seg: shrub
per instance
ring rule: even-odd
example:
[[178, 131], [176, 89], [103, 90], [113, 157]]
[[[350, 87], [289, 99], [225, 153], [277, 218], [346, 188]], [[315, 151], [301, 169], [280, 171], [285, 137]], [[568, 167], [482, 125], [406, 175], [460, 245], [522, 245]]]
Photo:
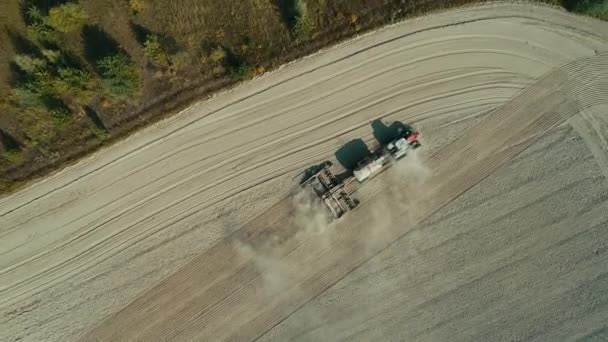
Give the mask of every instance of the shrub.
[[109, 134], [107, 130], [101, 127], [94, 127], [93, 130], [93, 132], [99, 140], [104, 140], [108, 138], [109, 136]]
[[41, 12], [39, 8], [33, 5], [27, 8], [27, 15], [32, 23], [45, 23], [47, 19]]
[[15, 149], [11, 149], [3, 153], [3, 157], [8, 161], [14, 163], [14, 162], [18, 162], [22, 157], [22, 153], [21, 149], [17, 148], [13, 148]]
[[164, 67], [167, 67], [169, 63], [169, 59], [166, 52], [165, 52], [160, 43], [157, 35], [149, 35], [144, 43], [144, 55], [151, 61], [156, 65]]
[[79, 31], [87, 21], [88, 17], [83, 8], [79, 4], [73, 3], [67, 3], [65, 4], [51, 8], [49, 12], [48, 24], [56, 30], [65, 33]]
[[58, 62], [61, 58], [61, 52], [57, 50], [48, 49], [45, 49], [41, 50], [42, 55], [52, 64], [54, 64]]
[[242, 63], [242, 64], [238, 66], [231, 69], [231, 73], [233, 78], [241, 80], [248, 79], [252, 78], [255, 74], [256, 69], [252, 66], [247, 64], [248, 63]]
[[26, 36], [32, 41], [36, 43], [44, 43], [55, 42], [56, 38], [54, 30], [48, 25], [48, 17], [42, 15], [39, 9], [35, 6], [30, 6], [27, 10], [27, 14], [30, 23], [27, 26], [26, 32]]
[[57, 131], [54, 127], [48, 111], [43, 108], [28, 107], [23, 109], [19, 116], [19, 122], [21, 126], [25, 141], [27, 145], [35, 149], [39, 146], [45, 146], [56, 137]]
[[225, 50], [221, 47], [216, 47], [212, 52], [210, 56], [211, 61], [212, 61], [217, 64], [221, 63], [226, 57], [227, 55]]
[[52, 28], [42, 24], [33, 24], [27, 26], [26, 33], [27, 38], [36, 43], [51, 43], [56, 42], [57, 39], [55, 33]]
[[186, 66], [190, 65], [191, 60], [190, 56], [187, 52], [183, 51], [182, 51], [170, 56], [170, 60], [172, 65], [175, 70], [183, 70]]
[[144, 0], [129, 0], [129, 4], [132, 10], [136, 12], [140, 12], [145, 8], [145, 4], [146, 5]]
[[98, 66], [105, 85], [110, 94], [122, 98], [134, 95], [139, 89], [140, 74], [135, 64], [131, 62], [127, 56], [121, 53], [109, 56], [108, 56], [98, 61]]
[[313, 22], [311, 18], [307, 15], [300, 15], [295, 18], [295, 23], [293, 29], [293, 34], [297, 39], [309, 38], [313, 32], [315, 27]]
[[578, 12], [604, 20], [608, 20], [608, 1], [604, 0], [584, 0], [577, 3], [575, 10]]
[[291, 18], [290, 17], [291, 32], [293, 36], [297, 39], [301, 39], [310, 37], [315, 28], [314, 23], [312, 19], [309, 15], [306, 3], [304, 0], [294, 0], [291, 4], [290, 10], [289, 10]]
[[43, 71], [46, 66], [46, 62], [42, 59], [23, 54], [19, 54], [14, 57], [14, 61], [17, 66], [24, 71], [29, 74], [33, 74], [39, 71]]
[[60, 101], [56, 98], [56, 94], [53, 85], [54, 79], [48, 72], [42, 71], [41, 72], [37, 72], [34, 79], [27, 82], [18, 87], [13, 89], [13, 93], [20, 104], [28, 106], [52, 108], [57, 105]]
[[58, 128], [63, 128], [67, 127], [71, 125], [73, 121], [73, 117], [72, 113], [68, 110], [64, 108], [59, 108], [55, 109], [50, 112], [52, 121], [54, 126]]
[[12, 93], [19, 104], [23, 106], [35, 106], [35, 107], [44, 105], [42, 99], [40, 95], [36, 90], [35, 85], [34, 87], [30, 81], [22, 86], [12, 89]]
[[93, 96], [94, 80], [91, 74], [82, 70], [74, 68], [59, 68], [58, 73], [59, 77], [54, 80], [54, 89], [57, 94], [62, 95], [70, 95], [76, 98], [82, 104], [89, 102]]

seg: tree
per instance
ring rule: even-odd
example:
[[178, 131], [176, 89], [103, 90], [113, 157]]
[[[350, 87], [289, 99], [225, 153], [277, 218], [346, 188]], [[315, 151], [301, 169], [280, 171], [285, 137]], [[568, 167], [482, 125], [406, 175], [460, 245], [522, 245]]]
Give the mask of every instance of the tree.
[[48, 19], [44, 16], [43, 16], [39, 8], [35, 6], [31, 6], [27, 8], [27, 14], [30, 20], [34, 23], [43, 23]]
[[48, 24], [57, 31], [65, 33], [79, 31], [84, 25], [88, 17], [83, 8], [79, 4], [73, 3], [68, 3], [52, 8], [49, 11]]
[[56, 42], [57, 38], [53, 29], [48, 26], [41, 24], [36, 23], [27, 26], [26, 33], [27, 37], [32, 41], [36, 43], [51, 43]]
[[144, 55], [154, 64], [163, 67], [167, 67], [169, 63], [169, 59], [167, 54], [161, 45], [158, 35], [151, 34], [153, 35], [149, 35], [144, 43]]
[[53, 108], [60, 102], [57, 97], [53, 85], [54, 81], [52, 75], [45, 71], [37, 71], [33, 79], [25, 83], [18, 87], [13, 89], [13, 92], [16, 98], [21, 105], [38, 107]]
[[12, 93], [18, 103], [23, 106], [33, 106], [37, 107], [39, 106], [43, 106], [43, 99], [41, 95], [37, 90], [33, 82], [29, 82], [17, 87], [12, 89]]
[[14, 61], [17, 66], [24, 71], [29, 74], [33, 74], [38, 71], [41, 71], [45, 69], [46, 64], [45, 60], [28, 55], [24, 54], [19, 54], [14, 57]]
[[91, 74], [83, 70], [72, 68], [60, 68], [58, 71], [58, 78], [54, 80], [54, 89], [57, 94], [65, 96], [66, 95], [73, 96], [76, 100], [82, 104], [88, 103], [92, 98], [94, 94], [93, 91], [95, 84], [94, 80]]
[[44, 43], [55, 42], [56, 38], [54, 30], [48, 24], [48, 17], [44, 16], [39, 9], [35, 6], [30, 6], [27, 10], [27, 14], [30, 22], [27, 26], [26, 33], [27, 37], [32, 41], [36, 43]]
[[125, 54], [121, 53], [105, 57], [98, 62], [98, 67], [106, 87], [111, 94], [118, 97], [128, 97], [134, 95], [139, 89], [140, 74], [135, 64], [131, 62]]
[[295, 23], [293, 29], [293, 33], [296, 38], [300, 39], [305, 38], [309, 38], [313, 32], [315, 28], [314, 24], [311, 18], [307, 15], [300, 15], [295, 18]]
[[146, 4], [144, 0], [129, 0], [129, 4], [132, 9], [136, 12], [140, 12], [144, 10], [146, 6]]
[[57, 50], [47, 49], [42, 49], [41, 52], [44, 57], [52, 64], [54, 64], [61, 60], [61, 52]]

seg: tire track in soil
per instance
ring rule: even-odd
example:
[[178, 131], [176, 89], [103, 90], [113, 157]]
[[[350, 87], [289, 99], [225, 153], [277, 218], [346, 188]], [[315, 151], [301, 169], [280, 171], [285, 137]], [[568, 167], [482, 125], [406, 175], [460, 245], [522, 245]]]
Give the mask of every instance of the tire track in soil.
[[211, 202], [211, 204], [212, 204], [212, 203]]
[[598, 106], [596, 107], [590, 108], [571, 118], [569, 122], [584, 140], [594, 156], [604, 175], [608, 178], [608, 106]]
[[[195, 337], [200, 338], [243, 340], [262, 335], [302, 306], [390, 244], [403, 233], [403, 228], [393, 232], [392, 236], [377, 244], [372, 253], [352, 253], [361, 250], [369, 235], [353, 234], [357, 227], [362, 227], [370, 218], [359, 208], [348, 216], [342, 225], [335, 227], [332, 249], [323, 249], [306, 241], [288, 249], [280, 248], [285, 262], [297, 260], [289, 271], [301, 277], [289, 285], [307, 289], [306, 293], [298, 293], [292, 288], [269, 299], [258, 291], [264, 286], [263, 280], [251, 264], [240, 267], [243, 263], [236, 263], [240, 272], [234, 273], [234, 266], [221, 257], [216, 265], [216, 255], [234, 256], [234, 250], [229, 246], [234, 236], [199, 256], [119, 312], [86, 334], [82, 340], [134, 338], [153, 340], [168, 338], [179, 340]], [[552, 72], [532, 86], [464, 132], [459, 138], [428, 159], [434, 173], [430, 182], [443, 180], [420, 205], [427, 210], [419, 219], [428, 216], [483, 179], [531, 145], [539, 136], [588, 106], [606, 101], [606, 84], [598, 81], [598, 74], [608, 80], [608, 62], [605, 54], [576, 61]], [[286, 225], [271, 221], [272, 217], [287, 216], [288, 205], [283, 204], [281, 210], [273, 212], [270, 218], [263, 213], [239, 231], [253, 233], [246, 241], [256, 241], [262, 232], [277, 232]], [[208, 279], [219, 279], [211, 291], [194, 291], [191, 287], [202, 274]], [[167, 307], [149, 313], [150, 306], [160, 308], [159, 300], [165, 303], [172, 300], [178, 310], [172, 311]], [[464, 165], [458, 156], [465, 152], [476, 157], [473, 162]], [[205, 304], [227, 295], [216, 307], [205, 310]], [[389, 200], [379, 197], [373, 201], [390, 208]], [[177, 303], [180, 293], [178, 288], [188, 294], [187, 300]], [[300, 272], [304, 264], [316, 266], [312, 272]], [[601, 87], [600, 91], [589, 92], [591, 87]], [[574, 95], [574, 100], [563, 95]], [[155, 324], [149, 322], [148, 318], [153, 318]], [[233, 279], [225, 283], [221, 279]], [[172, 323], [165, 326], [164, 321]]]
[[[45, 251], [44, 253], [28, 261], [34, 261], [43, 257], [47, 254], [53, 252], [57, 252], [62, 248], [69, 246], [69, 244], [82, 238], [89, 232], [96, 230], [102, 225], [109, 223], [112, 220], [117, 219], [121, 215], [129, 212], [138, 207], [127, 207], [116, 216], [108, 218], [99, 224], [95, 224], [86, 231], [67, 241], [58, 246], [59, 249], [49, 250]], [[276, 161], [286, 156], [293, 154], [297, 150], [290, 150], [285, 153], [273, 156], [273, 158], [264, 160], [243, 170], [239, 171], [239, 174], [244, 174], [250, 170], [254, 170], [258, 167], [271, 161]], [[333, 135], [314, 143], [303, 146], [297, 151], [308, 149], [321, 142], [321, 143], [335, 138], [335, 136], [341, 135], [345, 132], [339, 132]], [[200, 189], [180, 200], [180, 202], [189, 198], [203, 191], [217, 187], [217, 186], [223, 182], [220, 179], [220, 183], [216, 183]], [[148, 218], [156, 215], [161, 211], [157, 211], [149, 214], [138, 221], [131, 224], [133, 226], [141, 223]], [[208, 203], [207, 206], [217, 202], [228, 196], [235, 194], [230, 191], [221, 191], [225, 196]], [[452, 92], [432, 97], [435, 100], [460, 93], [458, 90]], [[288, 172], [307, 163], [307, 159], [301, 159], [300, 164], [294, 165], [294, 167], [285, 171], [281, 174]], [[78, 260], [79, 255], [77, 255], [72, 258], [63, 262], [55, 267], [63, 266], [73, 261]], [[22, 282], [30, 281], [34, 278], [32, 277], [41, 278], [47, 273], [39, 273], [39, 274], [31, 276], [27, 279], [21, 279]], [[100, 241], [94, 246], [87, 248], [86, 253], [91, 253], [96, 246], [106, 243], [105, 239], [104, 241]], [[7, 272], [14, 268], [23, 266], [25, 264], [17, 264], [9, 268], [2, 271]], [[319, 127], [327, 124], [330, 122], [335, 122], [339, 119], [334, 118], [327, 122], [323, 122], [317, 126]], [[99, 257], [90, 257], [88, 262], [99, 262]], [[245, 189], [261, 184], [259, 182], [247, 185]], [[275, 173], [274, 175], [265, 175], [266, 179], [281, 175]], [[422, 100], [416, 103], [407, 106], [411, 106], [418, 105], [419, 103], [428, 101], [430, 100]], [[147, 198], [144, 200], [140, 201], [141, 206], [151, 199]], [[55, 278], [48, 280], [47, 284], [60, 278], [59, 277], [55, 277]], [[118, 239], [117, 235], [112, 235], [106, 238], [107, 239], [111, 238]], [[72, 270], [63, 272], [63, 274], [68, 274], [73, 272], [73, 268]], [[168, 209], [171, 205], [160, 209], [164, 211]], [[231, 177], [226, 176], [223, 180], [230, 180]], [[130, 244], [121, 249], [121, 250], [137, 242], [135, 241]], [[46, 272], [50, 272], [56, 269], [52, 268], [45, 271]], [[148, 231], [147, 237], [155, 231]], [[358, 126], [357, 128], [367, 125], [367, 123]], [[347, 131], [355, 129], [352, 127], [345, 130]], [[112, 255], [104, 256], [104, 260], [111, 256]], [[314, 160], [318, 155], [313, 158], [307, 158], [310, 160]], [[488, 86], [493, 86], [495, 85], [489, 82]], [[404, 108], [399, 108], [394, 112], [402, 110]], [[389, 116], [392, 112], [384, 114]], [[235, 193], [237, 193], [243, 190], [242, 188]], [[109, 248], [113, 248], [113, 245], [106, 247]], [[346, 116], [353, 114], [349, 113], [348, 112]], [[122, 242], [124, 239], [120, 238]], [[465, 78], [468, 75], [464, 75]], [[395, 95], [391, 95], [393, 98]], [[80, 262], [84, 262], [81, 259]]]

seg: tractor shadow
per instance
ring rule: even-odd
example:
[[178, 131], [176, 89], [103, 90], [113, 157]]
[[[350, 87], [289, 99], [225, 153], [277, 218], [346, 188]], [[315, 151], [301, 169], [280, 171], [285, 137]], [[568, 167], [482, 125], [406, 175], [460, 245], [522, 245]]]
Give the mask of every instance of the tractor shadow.
[[335, 152], [335, 157], [338, 162], [347, 170], [354, 170], [358, 162], [371, 154], [370, 150], [366, 144], [362, 139], [354, 139], [344, 145]]
[[374, 137], [380, 145], [384, 145], [398, 138], [403, 136], [405, 132], [412, 132], [414, 128], [399, 121], [393, 122], [387, 125], [378, 118], [371, 123], [372, 128]]

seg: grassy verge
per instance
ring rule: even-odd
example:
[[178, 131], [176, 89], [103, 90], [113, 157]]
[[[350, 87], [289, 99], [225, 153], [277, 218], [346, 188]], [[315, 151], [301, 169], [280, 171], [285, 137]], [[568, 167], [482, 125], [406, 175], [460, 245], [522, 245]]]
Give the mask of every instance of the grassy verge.
[[[16, 4], [0, 5], [0, 11], [8, 13], [5, 32], [0, 34], [0, 43], [7, 47], [0, 51], [0, 90], [7, 95], [0, 98], [0, 193], [11, 192], [28, 182], [69, 164], [105, 145], [115, 142], [137, 129], [177, 112], [193, 102], [213, 93], [358, 34], [400, 20], [451, 7], [480, 2], [472, 0], [439, 1], [363, 0], [338, 1], [314, 0], [188, 0], [174, 1], [152, 0], [96, 0], [62, 1], [24, 0]], [[587, 13], [605, 13], [595, 3], [584, 5], [577, 3], [567, 5], [570, 9]]]

